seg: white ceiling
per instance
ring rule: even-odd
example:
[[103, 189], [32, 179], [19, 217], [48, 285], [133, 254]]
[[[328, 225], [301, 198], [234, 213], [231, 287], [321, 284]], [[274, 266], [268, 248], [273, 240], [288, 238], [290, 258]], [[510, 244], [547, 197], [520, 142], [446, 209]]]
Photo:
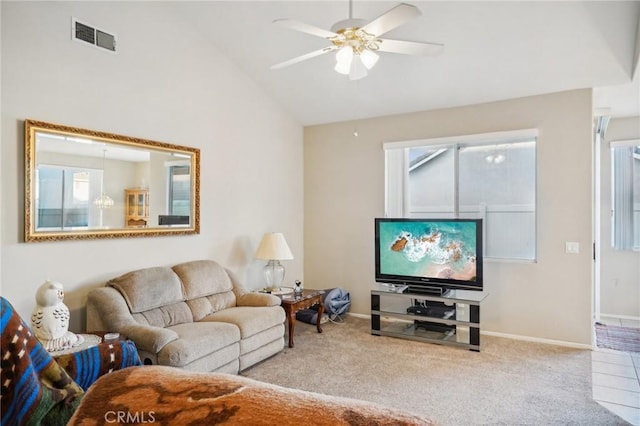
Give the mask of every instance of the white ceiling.
[[[111, 160], [116, 160], [134, 162], [148, 162], [150, 159], [150, 152], [148, 148], [137, 148], [130, 146], [123, 146], [122, 144], [108, 143], [86, 137], [65, 136], [37, 131], [36, 150], [38, 154], [45, 152], [49, 152], [65, 154], [71, 154], [76, 156], [101, 158]], [[170, 157], [170, 153], [166, 154]]]
[[[567, 90], [594, 87], [594, 110], [613, 116], [640, 115], [640, 89], [638, 71], [631, 77], [638, 36], [640, 1], [562, 2], [407, 1], [421, 9], [422, 16], [386, 34], [383, 38], [444, 43], [444, 53], [435, 57], [418, 57], [385, 53], [366, 78], [354, 82], [332, 70], [336, 60], [331, 53], [279, 70], [271, 70], [269, 66], [329, 45], [324, 39], [273, 25], [272, 20], [279, 18], [291, 18], [325, 29], [348, 16], [348, 1], [216, 1], [167, 3], [174, 15], [185, 20], [207, 38], [302, 124], [309, 125], [473, 104]], [[354, 0], [353, 17], [371, 20], [395, 6], [398, 2]]]

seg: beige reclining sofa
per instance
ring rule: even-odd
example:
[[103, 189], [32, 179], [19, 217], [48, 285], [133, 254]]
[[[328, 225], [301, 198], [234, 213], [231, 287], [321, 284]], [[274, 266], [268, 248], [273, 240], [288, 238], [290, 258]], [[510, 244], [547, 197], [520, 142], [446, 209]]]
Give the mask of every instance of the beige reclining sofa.
[[252, 293], [242, 286], [231, 272], [211, 260], [199, 260], [168, 267], [154, 267], [133, 271], [108, 281], [105, 287], [92, 290], [88, 295], [87, 310], [87, 331], [118, 332], [135, 342], [143, 363], [171, 366], [194, 371], [215, 371], [235, 374], [281, 351], [284, 346], [284, 311], [280, 306], [280, 299], [270, 294]]

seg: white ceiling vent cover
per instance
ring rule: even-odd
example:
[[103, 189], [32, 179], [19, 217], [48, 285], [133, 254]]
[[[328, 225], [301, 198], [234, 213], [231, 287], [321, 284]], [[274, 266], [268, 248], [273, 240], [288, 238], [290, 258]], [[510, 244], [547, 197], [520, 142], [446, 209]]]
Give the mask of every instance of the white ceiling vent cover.
[[116, 35], [105, 32], [85, 23], [79, 22], [76, 18], [72, 18], [72, 39], [78, 41], [85, 42], [95, 46], [116, 53]]

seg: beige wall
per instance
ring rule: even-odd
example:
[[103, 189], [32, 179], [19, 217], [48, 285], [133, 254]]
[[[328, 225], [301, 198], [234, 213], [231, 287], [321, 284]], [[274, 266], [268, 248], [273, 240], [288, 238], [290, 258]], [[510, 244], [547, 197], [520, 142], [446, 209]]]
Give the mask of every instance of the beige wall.
[[[592, 239], [592, 114], [591, 89], [567, 92], [464, 107], [309, 127], [305, 129], [304, 159], [305, 189], [304, 212], [305, 279], [307, 287], [326, 288], [338, 286], [351, 292], [353, 313], [368, 314], [370, 310], [370, 290], [374, 287], [373, 218], [384, 214], [384, 157], [382, 144], [386, 142], [535, 128], [539, 129], [537, 152], [537, 263], [485, 262], [485, 287], [489, 295], [481, 309], [482, 326], [487, 331], [591, 345], [592, 291], [591, 243]], [[580, 254], [565, 254], [565, 241], [580, 242]], [[359, 136], [352, 136], [355, 127]]]
[[[213, 46], [172, 15], [163, 2], [2, 2], [2, 85], [2, 161], [1, 292], [26, 319], [35, 305], [35, 289], [47, 279], [63, 282], [67, 294], [65, 301], [72, 311], [72, 330], [82, 331], [87, 291], [128, 270], [205, 258], [214, 259], [238, 273], [253, 288], [260, 288], [262, 262], [253, 258], [264, 231], [283, 231], [296, 259], [285, 263], [288, 283], [302, 276], [303, 255], [302, 226], [302, 156], [303, 130], [251, 80], [247, 78]], [[201, 148], [201, 234], [193, 236], [23, 244], [23, 120], [27, 118]], [[113, 54], [70, 39], [71, 17], [118, 35], [118, 54]]]
[[601, 192], [600, 196], [601, 210], [600, 230], [601, 236], [600, 252], [601, 256], [600, 289], [600, 314], [605, 315], [611, 315], [636, 318], [640, 317], [640, 252], [613, 250], [611, 243], [611, 211], [612, 207], [611, 198], [612, 194], [611, 181], [611, 156], [609, 142], [616, 140], [640, 139], [640, 117], [612, 118], [606, 130], [604, 139], [600, 148], [601, 158]]

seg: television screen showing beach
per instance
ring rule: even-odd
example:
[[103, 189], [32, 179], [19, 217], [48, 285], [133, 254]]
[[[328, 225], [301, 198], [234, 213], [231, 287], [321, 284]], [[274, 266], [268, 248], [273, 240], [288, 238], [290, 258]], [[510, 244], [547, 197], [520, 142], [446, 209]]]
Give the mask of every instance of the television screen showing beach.
[[424, 222], [387, 222], [381, 223], [380, 232], [380, 272], [385, 274], [406, 276], [469, 281], [476, 281], [476, 222], [451, 222], [441, 221]]

